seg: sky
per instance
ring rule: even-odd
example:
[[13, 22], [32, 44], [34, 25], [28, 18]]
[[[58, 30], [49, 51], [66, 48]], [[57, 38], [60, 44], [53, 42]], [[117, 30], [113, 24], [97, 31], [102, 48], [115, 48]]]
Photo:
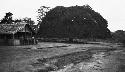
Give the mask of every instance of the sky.
[[2, 19], [5, 15], [5, 13], [9, 12], [13, 13], [13, 19], [19, 19], [23, 18], [28, 17], [35, 21], [37, 24], [37, 15], [38, 15], [37, 11], [40, 7], [41, 6], [47, 6], [53, 8], [57, 6], [66, 6], [64, 7], [74, 6], [79, 5], [77, 6], [82, 6], [86, 4], [90, 5], [95, 11], [100, 13], [108, 22], [108, 27], [111, 31], [115, 32], [113, 31], [120, 30], [125, 30], [125, 7], [124, 9], [125, 5], [125, 0], [0, 0], [0, 19]]

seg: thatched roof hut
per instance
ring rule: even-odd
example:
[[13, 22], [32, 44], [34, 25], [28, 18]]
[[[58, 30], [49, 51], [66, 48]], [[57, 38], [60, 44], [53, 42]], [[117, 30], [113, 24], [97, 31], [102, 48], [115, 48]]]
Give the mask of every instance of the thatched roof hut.
[[[10, 45], [9, 41], [11, 40], [15, 40], [13, 41], [17, 40], [18, 41], [17, 44], [18, 42], [17, 46], [18, 45], [22, 44], [21, 41], [24, 40], [30, 39], [31, 40], [35, 34], [35, 31], [31, 28], [29, 24], [25, 23], [17, 23], [13, 24], [0, 24], [0, 41], [4, 41], [9, 43]], [[23, 43], [24, 45], [24, 42]]]

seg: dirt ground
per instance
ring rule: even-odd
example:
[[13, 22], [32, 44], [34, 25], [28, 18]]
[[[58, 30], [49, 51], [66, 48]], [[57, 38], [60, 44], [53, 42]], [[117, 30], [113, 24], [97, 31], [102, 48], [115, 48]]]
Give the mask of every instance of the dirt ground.
[[125, 48], [121, 46], [121, 44], [114, 43], [96, 42], [91, 42], [88, 44], [77, 44], [57, 43], [47, 42], [43, 42], [36, 45], [18, 46], [0, 46], [0, 72], [125, 72]]

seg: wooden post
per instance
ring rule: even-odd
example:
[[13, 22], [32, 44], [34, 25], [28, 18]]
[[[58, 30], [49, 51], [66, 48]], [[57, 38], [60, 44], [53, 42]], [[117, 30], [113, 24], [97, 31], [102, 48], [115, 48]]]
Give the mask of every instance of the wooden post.
[[13, 35], [13, 39], [15, 39], [14, 34]]
[[25, 34], [24, 38], [26, 38], [26, 26], [25, 29]]
[[27, 41], [26, 36], [26, 27], [24, 27], [25, 29], [24, 40], [24, 44], [25, 46]]

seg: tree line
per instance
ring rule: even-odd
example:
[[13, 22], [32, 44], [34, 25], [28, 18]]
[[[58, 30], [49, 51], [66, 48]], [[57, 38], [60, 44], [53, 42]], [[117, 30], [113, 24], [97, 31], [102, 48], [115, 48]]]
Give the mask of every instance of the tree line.
[[13, 13], [9, 12], [7, 12], [3, 19], [0, 20], [0, 24], [9, 24], [21, 22], [27, 22], [25, 23], [32, 25], [36, 23], [30, 18], [26, 17], [22, 19], [17, 19], [13, 20], [12, 17]]
[[116, 31], [111, 33], [112, 37], [113, 40], [117, 42], [125, 43], [125, 31], [123, 30], [118, 30]]
[[[40, 27], [38, 31], [36, 36], [38, 37], [55, 38], [85, 38], [104, 39], [109, 38], [113, 39], [118, 42], [125, 42], [125, 31], [121, 30], [118, 30], [114, 32], [109, 32], [111, 31], [107, 28], [108, 26], [108, 21], [99, 13], [95, 11], [88, 5], [84, 5], [82, 6], [72, 6], [70, 7], [58, 6], [54, 8], [50, 9], [50, 7], [42, 6], [38, 9], [38, 17], [37, 15], [38, 24], [36, 25], [40, 26]], [[32, 19], [27, 17], [22, 19], [17, 19], [13, 20], [12, 17], [13, 14], [10, 12], [8, 12], [4, 17], [4, 18], [0, 20], [0, 24], [7, 24], [21, 22], [25, 22], [31, 25], [31, 26], [35, 24], [35, 23]]]

